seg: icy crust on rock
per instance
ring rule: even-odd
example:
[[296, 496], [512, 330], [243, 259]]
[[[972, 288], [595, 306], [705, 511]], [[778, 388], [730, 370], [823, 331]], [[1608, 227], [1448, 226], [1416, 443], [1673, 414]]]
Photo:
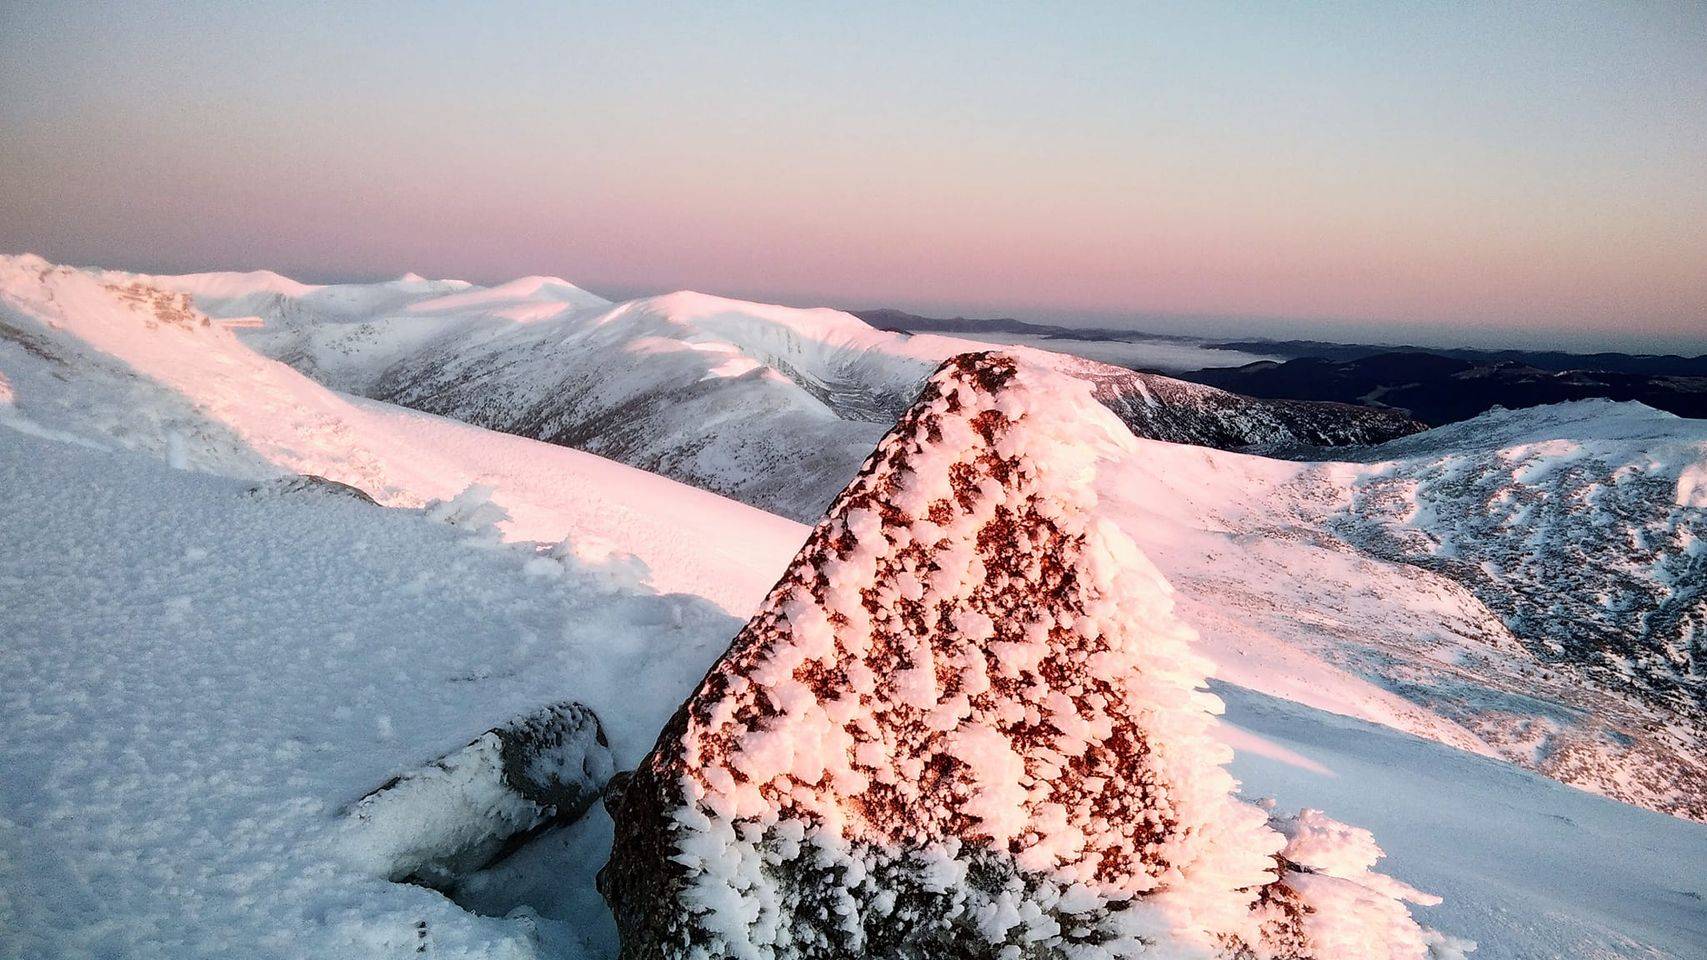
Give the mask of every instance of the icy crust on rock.
[[602, 885], [616, 912], [627, 958], [811, 958], [861, 955], [959, 957], [1448, 957], [1463, 947], [1422, 930], [1395, 897], [1415, 892], [1370, 872], [1369, 834], [1310, 818], [1297, 862], [1282, 858], [1290, 842], [1261, 808], [1235, 798], [1228, 749], [1210, 735], [1220, 701], [1201, 689], [1209, 664], [1190, 650], [1191, 632], [1173, 617], [1169, 585], [1120, 531], [1095, 516], [1093, 451], [1126, 434], [1084, 384], [989, 353], [948, 360], [819, 525], [766, 603], [678, 715], [617, 805], [617, 842]]

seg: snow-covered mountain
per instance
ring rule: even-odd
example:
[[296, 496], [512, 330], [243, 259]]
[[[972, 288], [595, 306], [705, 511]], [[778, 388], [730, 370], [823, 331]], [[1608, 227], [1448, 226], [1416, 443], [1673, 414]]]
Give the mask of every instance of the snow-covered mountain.
[[[521, 319], [492, 319], [488, 307], [409, 310], [413, 304], [492, 292], [442, 280], [310, 289], [268, 274], [159, 279], [0, 257], [0, 472], [11, 508], [0, 514], [0, 728], [0, 873], [0, 955], [269, 956], [393, 955], [610, 957], [615, 934], [591, 884], [612, 826], [598, 809], [460, 887], [456, 901], [373, 875], [336, 825], [346, 804], [514, 717], [567, 697], [597, 710], [618, 768], [631, 767], [782, 572], [808, 531], [799, 524], [611, 460], [350, 394], [426, 344], [501, 339], [572, 316], [606, 317], [579, 335], [586, 362], [696, 373], [693, 354], [741, 367], [748, 353], [684, 347], [669, 306], [577, 306], [571, 284], [539, 279], [496, 296]], [[1447, 898], [1418, 920], [1481, 942], [1477, 956], [1688, 957], [1702, 939], [1703, 827], [1562, 787], [1510, 763], [1644, 805], [1699, 817], [1700, 566], [1703, 426], [1630, 405], [1587, 404], [1498, 415], [1311, 464], [1126, 436], [1091, 449], [1098, 506], [1171, 584], [1174, 610], [1215, 665], [1230, 721], [1220, 727], [1248, 796], [1269, 793], [1376, 831], [1391, 875]], [[726, 432], [861, 423], [831, 413], [877, 376], [865, 369], [795, 421], [732, 417]], [[655, 309], [662, 342], [635, 352], [622, 310]], [[804, 386], [752, 368], [727, 379], [764, 386], [784, 411]], [[303, 473], [356, 485], [384, 506], [319, 493], [316, 483], [266, 482]], [[301, 323], [244, 320], [287, 302], [315, 307]], [[328, 320], [338, 303], [359, 318], [383, 295], [394, 321]], [[222, 289], [231, 315], [209, 318], [198, 305]], [[292, 366], [268, 359], [301, 334]], [[570, 305], [539, 308], [541, 290]]]
[[[390, 378], [449, 386], [403, 399], [511, 429], [515, 410], [598, 412], [584, 436], [566, 438], [548, 415], [531, 432], [620, 455], [797, 516], [813, 516], [855, 469], [930, 363], [965, 344], [953, 339], [880, 333], [837, 311], [801, 311], [684, 294], [609, 307], [562, 280], [531, 278], [492, 288], [409, 277], [384, 284], [310, 287], [267, 273], [156, 278], [72, 270], [25, 258], [4, 263], [13, 417], [160, 453], [176, 463], [245, 477], [304, 472], [354, 484], [389, 504], [418, 505], [478, 483], [495, 489], [515, 536], [556, 539], [573, 528], [584, 553], [607, 553], [617, 526], [664, 590], [694, 589], [707, 554], [736, 570], [756, 546], [721, 531], [766, 530], [763, 554], [781, 560], [803, 532], [766, 514], [698, 507], [701, 496], [637, 470], [609, 480], [609, 461], [338, 393], [325, 384], [388, 395]], [[1632, 406], [1601, 403], [1500, 414], [1356, 452], [1360, 462], [1292, 462], [1157, 440], [1107, 454], [1105, 507], [1182, 591], [1181, 611], [1235, 682], [1515, 762], [1621, 799], [1700, 818], [1707, 815], [1707, 747], [1701, 743], [1701, 589], [1700, 424]], [[1103, 404], [1156, 433], [1213, 443], [1288, 433], [1233, 395], [1036, 351], [1021, 355], [1088, 380]], [[764, 593], [766, 572], [713, 599], [735, 612]], [[227, 329], [193, 305], [204, 301], [263, 321]], [[324, 384], [259, 355], [253, 346], [289, 358]], [[566, 499], [569, 476], [601, 475]]]
[[[617, 549], [638, 556], [658, 588], [671, 592], [702, 584], [705, 563], [745, 570], [754, 551], [782, 563], [802, 535], [795, 524], [687, 486], [571, 449], [550, 446], [339, 393], [251, 349], [187, 300], [134, 275], [60, 268], [33, 257], [0, 258], [0, 421], [23, 430], [146, 452], [184, 468], [256, 480], [288, 474], [314, 474], [359, 487], [383, 504], [414, 507], [455, 496], [474, 484], [488, 489], [510, 516], [503, 529], [520, 539], [555, 540], [574, 533], [577, 553], [596, 559]], [[721, 580], [711, 598], [735, 612], [746, 610], [770, 586], [766, 571], [736, 586]], [[296, 288], [272, 273], [236, 275], [243, 287]], [[362, 299], [347, 291], [330, 290], [326, 302], [343, 305]], [[198, 282], [223, 290], [231, 275], [200, 275]]]
[[[413, 770], [505, 719], [568, 696], [596, 707], [620, 768], [632, 767], [742, 622], [700, 595], [668, 594], [609, 577], [600, 565], [548, 560], [533, 549], [503, 549], [410, 509], [381, 509], [338, 497], [253, 497], [249, 481], [173, 469], [140, 451], [94, 449], [0, 427], [0, 477], [9, 507], [0, 513], [0, 728], [0, 956], [25, 960], [66, 957], [219, 958], [419, 957], [579, 959], [614, 957], [616, 931], [592, 881], [610, 848], [612, 823], [598, 806], [576, 824], [546, 834], [450, 900], [428, 888], [390, 882], [364, 867], [370, 852], [339, 831], [341, 809], [395, 775]], [[1218, 687], [1229, 708], [1221, 727], [1247, 794], [1276, 794], [1287, 807], [1313, 806], [1376, 831], [1386, 872], [1446, 899], [1417, 913], [1426, 923], [1479, 941], [1478, 959], [1691, 957], [1703, 934], [1701, 867], [1707, 860], [1707, 828], [1581, 792], [1460, 750], [1235, 687]], [[744, 575], [727, 562], [702, 571], [705, 593]], [[788, 551], [764, 572], [780, 573]]]
[[[498, 430], [598, 453], [801, 520], [814, 520], [916, 392], [924, 376], [946, 357], [986, 347], [957, 337], [887, 333], [840, 311], [794, 309], [683, 292], [611, 305], [562, 281], [527, 278], [487, 289], [445, 281], [291, 288], [274, 274], [151, 277], [151, 283], [192, 295], [199, 307], [220, 318], [259, 317], [263, 326], [241, 330], [246, 341], [330, 386]], [[1211, 388], [1044, 351], [1026, 351], [1028, 357], [1096, 382], [1099, 397], [1142, 437], [1227, 448], [1369, 443], [1421, 427], [1395, 414], [1335, 404], [1253, 400]]]
[[[1203, 585], [1187, 602], [1207, 634], [1284, 639], [1270, 650], [1230, 649], [1224, 669], [1236, 672], [1254, 655], [1276, 668], [1255, 686], [1291, 688], [1314, 703], [1497, 755], [1636, 803], [1707, 818], [1707, 748], [1692, 734], [1707, 716], [1701, 652], [1706, 632], [1700, 505], [1674, 490], [1706, 458], [1696, 424], [1633, 405], [1591, 404], [1499, 414], [1343, 455], [1384, 467], [1303, 466], [1221, 452], [1233, 448], [1333, 456], [1324, 446], [1384, 441], [1415, 426], [1384, 413], [1339, 405], [1252, 400], [1202, 386], [1036, 350], [1009, 348], [1027, 359], [1092, 382], [1096, 396], [1142, 438], [1162, 441], [1137, 458], [1140, 477], [1156, 476], [1148, 458], [1168, 463], [1166, 488], [1136, 480], [1124, 515], [1164, 518], [1131, 533], [1143, 544], [1168, 525], [1191, 523], [1215, 563], [1162, 543], [1148, 548], [1175, 581]], [[159, 278], [221, 314], [263, 312], [266, 325], [240, 333], [260, 349], [338, 387], [484, 426], [597, 452], [797, 519], [813, 520], [916, 391], [920, 377], [946, 356], [984, 346], [947, 336], [888, 334], [836, 310], [798, 310], [684, 293], [610, 305], [559, 281], [528, 280], [443, 294], [448, 282], [304, 288], [294, 293], [266, 274], [252, 276], [260, 294], [242, 294], [243, 279]], [[1306, 649], [1375, 687], [1346, 704], [1340, 682], [1313, 693], [1283, 661]], [[1443, 657], [1477, 659], [1466, 680], [1442, 680]], [[1374, 581], [1390, 583], [1379, 603], [1358, 602]], [[1560, 473], [1546, 465], [1561, 457], [1574, 463]]]

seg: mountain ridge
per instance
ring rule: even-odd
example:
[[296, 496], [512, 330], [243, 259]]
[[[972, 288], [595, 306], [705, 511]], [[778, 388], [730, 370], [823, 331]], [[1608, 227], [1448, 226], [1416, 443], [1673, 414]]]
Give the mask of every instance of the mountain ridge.
[[[257, 348], [336, 388], [540, 440], [572, 446], [668, 475], [803, 521], [816, 519], [884, 428], [910, 403], [931, 368], [953, 354], [985, 349], [986, 344], [933, 335], [904, 336], [881, 331], [842, 311], [774, 306], [684, 291], [618, 303], [533, 304], [491, 294], [504, 286], [455, 294], [461, 313], [361, 293], [347, 298], [376, 305], [365, 313], [319, 313], [308, 299], [258, 304], [247, 297], [203, 297], [197, 302], [214, 316], [260, 313], [270, 327], [243, 334]], [[1404, 416], [1345, 405], [1253, 400], [1210, 387], [1033, 349], [1027, 357], [1097, 384], [1099, 398], [1137, 432], [1159, 439], [1224, 447], [1315, 447], [1379, 441], [1421, 428]], [[154, 279], [178, 290], [172, 278]]]
[[[1682, 733], [1699, 720], [1693, 695], [1672, 701], [1668, 675], [1696, 690], [1700, 668], [1690, 645], [1703, 603], [1674, 580], [1702, 536], [1702, 509], [1675, 501], [1686, 463], [1656, 463], [1649, 449], [1665, 442], [1695, 451], [1691, 423], [1614, 403], [1570, 426], [1543, 409], [1511, 418], [1558, 428], [1557, 443], [1537, 456], [1565, 463], [1585, 423], [1615, 434], [1588, 472], [1516, 469], [1525, 444], [1462, 455], [1483, 423], [1335, 452], [1298, 452], [1295, 461], [1144, 438], [1110, 450], [1106, 509], [1179, 589], [1181, 612], [1232, 681], [1526, 766], [1632, 802], [1699, 817], [1707, 799], [1702, 754]], [[669, 468], [703, 490], [729, 494], [728, 477], [744, 477], [788, 516], [816, 517], [824, 489], [840, 489], [887, 426], [891, 398], [909, 393], [918, 367], [961, 342], [886, 336], [846, 315], [747, 306], [693, 294], [568, 313], [544, 324], [485, 313], [292, 315], [257, 328], [224, 329], [178, 297], [136, 276], [0, 261], [0, 370], [13, 401], [0, 410], [23, 428], [140, 447], [190, 467], [261, 477], [286, 468], [356, 485], [383, 502], [416, 504], [492, 480], [518, 531], [564, 522], [565, 488], [545, 467], [585, 478], [596, 458], [330, 390], [353, 385], [372, 395], [375, 370], [391, 370], [398, 357], [431, 356], [434, 365], [401, 368], [428, 392], [449, 384], [448, 409], [478, 424], [482, 404], [498, 419], [537, 409], [541, 429], [585, 429], [587, 448], [632, 443], [627, 462]], [[1638, 535], [1659, 563], [1577, 563], [1567, 548], [1542, 565], [1502, 565], [1488, 574], [1435, 559], [1461, 537], [1505, 551], [1522, 544], [1525, 531], [1417, 521], [1474, 510], [1485, 494], [1565, 504], [1580, 496], [1624, 504], [1587, 529], [1589, 558], [1619, 557], [1620, 544]], [[1140, 412], [1183, 409], [1196, 429], [1217, 423], [1203, 399], [1231, 394], [1025, 349], [1015, 353], [1054, 372], [1106, 371]], [[645, 557], [659, 581], [691, 586], [696, 575], [672, 541], [671, 524], [704, 530], [679, 509], [695, 498], [667, 493], [653, 518], [612, 501], [598, 481], [583, 510], [610, 509], [653, 539]], [[1573, 562], [1586, 590], [1616, 589], [1631, 613], [1573, 617], [1587, 632], [1569, 650], [1536, 643], [1526, 610], [1565, 609]], [[778, 546], [801, 529], [757, 512], [753, 522]], [[728, 562], [754, 541], [717, 535], [703, 546]], [[285, 345], [323, 382], [261, 356]], [[336, 306], [393, 297], [392, 289], [339, 291]], [[1235, 397], [1234, 427], [1248, 435], [1264, 423]], [[800, 334], [825, 321], [841, 325], [840, 342]], [[1469, 466], [1488, 486], [1439, 483]], [[573, 381], [597, 366], [624, 372], [614, 381]], [[637, 472], [635, 490], [682, 489]], [[578, 407], [599, 417], [552, 421]], [[1176, 383], [1181, 402], [1154, 395]]]

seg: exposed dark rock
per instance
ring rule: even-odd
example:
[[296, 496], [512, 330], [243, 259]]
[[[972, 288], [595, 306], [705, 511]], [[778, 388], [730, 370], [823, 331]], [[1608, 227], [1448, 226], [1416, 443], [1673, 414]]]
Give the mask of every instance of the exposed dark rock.
[[259, 497], [273, 497], [305, 495], [319, 495], [349, 498], [372, 504], [377, 504], [373, 497], [358, 487], [313, 474], [300, 474], [274, 478], [250, 488], [249, 494]]
[[1135, 435], [1149, 439], [1229, 450], [1254, 450], [1274, 454], [1302, 448], [1319, 455], [1320, 448], [1376, 444], [1424, 430], [1426, 425], [1401, 412], [1343, 403], [1256, 398], [1156, 374], [1122, 371], [1108, 365], [1087, 363], [1071, 372], [1094, 384], [1097, 399], [1120, 418]]
[[[1395, 351], [1344, 359], [1308, 356], [1277, 363], [1269, 361], [1228, 368], [1212, 368], [1184, 374], [1183, 378], [1257, 397], [1296, 401], [1336, 401], [1394, 410], [1434, 426], [1469, 419], [1496, 407], [1515, 409], [1593, 398], [1638, 402], [1685, 417], [1707, 417], [1707, 358], [1635, 358], [1616, 355], [1536, 355], [1580, 361], [1584, 366], [1549, 369], [1516, 360], [1500, 360], [1461, 351]], [[1695, 370], [1694, 376], [1666, 371], [1668, 359], [1676, 369]], [[1600, 367], [1593, 364], [1638, 367], [1633, 370]], [[1654, 361], [1643, 370], [1642, 360]]]

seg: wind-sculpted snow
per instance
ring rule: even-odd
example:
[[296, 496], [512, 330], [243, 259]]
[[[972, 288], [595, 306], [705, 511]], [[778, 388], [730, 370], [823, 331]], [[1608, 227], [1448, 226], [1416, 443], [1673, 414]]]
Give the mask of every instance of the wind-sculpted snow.
[[[597, 805], [566, 833], [545, 835], [505, 861], [501, 872], [459, 885], [459, 903], [479, 880], [479, 916], [430, 891], [373, 876], [369, 849], [351, 849], [339, 829], [339, 811], [390, 775], [407, 773], [491, 726], [567, 695], [587, 700], [601, 714], [618, 765], [633, 766], [741, 624], [697, 599], [612, 586], [601, 569], [572, 558], [474, 543], [463, 529], [339, 496], [251, 497], [248, 483], [168, 468], [150, 457], [27, 435], [0, 423], [0, 544], [0, 729], [0, 957], [36, 960], [98, 956], [149, 958], [414, 958], [422, 955], [484, 960], [612, 960], [618, 939], [592, 878], [610, 850], [611, 822]], [[1287, 803], [1376, 828], [1390, 873], [1447, 897], [1429, 923], [1483, 941], [1476, 958], [1690, 956], [1699, 937], [1707, 831], [1419, 739], [1229, 687], [1230, 714], [1240, 725], [1235, 768], [1249, 791], [1279, 791]], [[741, 574], [708, 564], [706, 580]]]
[[1190, 631], [1171, 616], [1168, 586], [1126, 537], [1094, 513], [1094, 450], [1126, 432], [1079, 383], [991, 354], [961, 356], [945, 363], [832, 507], [763, 607], [679, 712], [615, 803], [616, 843], [600, 884], [616, 915], [628, 960], [914, 956], [979, 958], [1118, 957], [1459, 958], [1468, 945], [1419, 928], [1400, 901], [1439, 902], [1369, 869], [1380, 853], [1370, 836], [1309, 811], [1271, 826], [1265, 811], [1234, 798], [1226, 751], [1210, 735], [1219, 702], [1200, 689], [1208, 664], [1189, 651]]
[[597, 716], [584, 705], [571, 701], [546, 706], [488, 730], [466, 746], [390, 780], [362, 798], [345, 813], [342, 842], [376, 875], [452, 892], [463, 877], [487, 866], [552, 824], [577, 820], [595, 801], [612, 774], [613, 760]]
[[[32, 256], [0, 258], [0, 730], [0, 958], [303, 958], [348, 957], [611, 960], [618, 936], [592, 878], [610, 850], [612, 823], [601, 807], [457, 883], [456, 900], [374, 875], [374, 848], [351, 848], [338, 814], [386, 778], [412, 771], [508, 719], [571, 696], [598, 710], [618, 766], [635, 764], [776, 579], [809, 531], [801, 525], [596, 456], [333, 392], [246, 345], [287, 325], [252, 326], [258, 300], [203, 321], [204, 296], [261, 296], [351, 336], [338, 374], [365, 377], [366, 364], [469, 321], [459, 307], [392, 328], [363, 319], [382, 296], [407, 305], [476, 290], [471, 285], [417, 278], [314, 293], [273, 274], [157, 278], [56, 267]], [[1225, 677], [1288, 701], [1221, 685], [1237, 727], [1218, 725], [1249, 796], [1269, 792], [1376, 830], [1388, 872], [1446, 898], [1415, 913], [1483, 942], [1477, 957], [1686, 957], [1699, 950], [1707, 839], [1701, 826], [1606, 800], [1442, 744], [1510, 758], [1601, 722], [1578, 681], [1536, 658], [1470, 591], [1433, 571], [1371, 557], [1306, 517], [1334, 511], [1354, 478], [1299, 479], [1371, 466], [1311, 466], [1118, 437], [1098, 457], [1098, 504], [1180, 588], [1173, 600]], [[1606, 738], [1585, 738], [1594, 784], [1643, 763], [1643, 754]], [[1681, 467], [1671, 499], [1700, 506], [1707, 473]], [[1319, 876], [1355, 868], [1347, 856], [1311, 861]]]
[[[527, 826], [542, 804], [585, 803], [551, 786], [579, 782], [578, 760], [596, 780], [609, 772], [603, 748], [518, 754], [486, 734], [432, 778], [418, 771], [481, 733], [568, 697], [597, 710], [617, 765], [635, 764], [680, 699], [741, 623], [700, 597], [612, 584], [599, 566], [528, 543], [498, 545], [416, 510], [384, 509], [343, 496], [251, 496], [249, 482], [173, 469], [142, 455], [24, 436], [0, 423], [0, 484], [10, 505], [0, 516], [0, 786], [0, 958], [305, 958], [442, 956], [467, 958], [570, 957], [558, 943], [600, 938], [608, 921], [598, 915], [530, 924], [469, 915], [438, 893], [385, 879], [474, 848], [495, 832]], [[341, 811], [395, 774], [410, 784], [367, 807], [370, 830], [345, 830]], [[561, 881], [591, 891], [594, 862]], [[498, 788], [532, 781], [543, 790]]]
[[[615, 580], [702, 591], [734, 614], [748, 614], [805, 533], [798, 525], [583, 453], [342, 395], [254, 351], [295, 351], [290, 362], [331, 384], [373, 393], [376, 376], [403, 363], [438, 365], [409, 401], [511, 430], [516, 410], [535, 411], [558, 437], [799, 517], [811, 517], [852, 474], [933, 362], [957, 340], [882, 334], [836, 311], [802, 311], [685, 294], [611, 306], [550, 277], [491, 287], [409, 277], [381, 284], [311, 287], [268, 273], [155, 278], [66, 268], [21, 256], [0, 259], [0, 422], [43, 436], [144, 451], [178, 466], [255, 479], [308, 473], [357, 487], [387, 505], [421, 506], [485, 485], [508, 515], [500, 535], [559, 542], [564, 554], [604, 564]], [[1689, 451], [1689, 421], [1656, 417], [1632, 405], [1584, 404], [1566, 418], [1540, 408], [1421, 434], [1359, 456], [1393, 465], [1288, 463], [1209, 449], [1241, 439], [1289, 448], [1288, 436], [1321, 441], [1315, 419], [1272, 422], [1288, 409], [1373, 440], [1392, 423], [1324, 406], [1253, 405], [1219, 390], [1027, 351], [1026, 359], [1073, 372], [1139, 433], [1208, 446], [1162, 444], [1099, 471], [1103, 509], [1180, 588], [1180, 615], [1202, 633], [1223, 674], [1245, 685], [1521, 764], [1627, 801], [1699, 817], [1704, 798], [1697, 700], [1699, 652], [1699, 533], [1707, 470]], [[1513, 510], [1510, 524], [1484, 523], [1480, 498], [1498, 491], [1443, 476], [1426, 483], [1427, 509], [1411, 514], [1408, 478], [1462, 447], [1461, 464], [1519, 440], [1528, 423], [1552, 443], [1629, 438], [1606, 462], [1626, 481], [1583, 488], [1616, 507], [1579, 514], [1556, 497], [1548, 510]], [[1665, 472], [1639, 467], [1647, 446], [1672, 450]], [[264, 326], [227, 329], [219, 318], [265, 316]], [[1417, 525], [1453, 516], [1450, 532]], [[1570, 638], [1570, 656], [1540, 639]], [[1455, 563], [1452, 551], [1498, 561]], [[730, 573], [707, 581], [706, 564]]]

